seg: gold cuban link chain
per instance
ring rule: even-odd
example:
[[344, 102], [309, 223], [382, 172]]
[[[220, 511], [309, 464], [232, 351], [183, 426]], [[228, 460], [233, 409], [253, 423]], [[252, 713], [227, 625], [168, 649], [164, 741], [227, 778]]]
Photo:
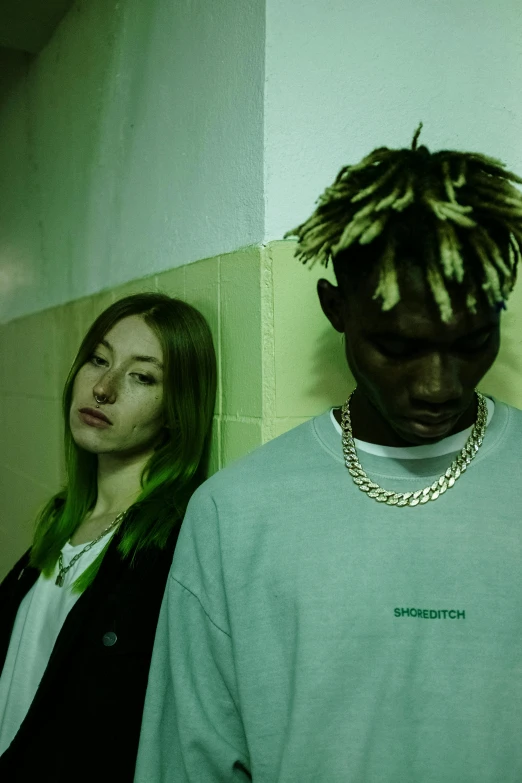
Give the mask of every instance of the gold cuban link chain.
[[379, 502], [398, 507], [423, 505], [429, 501], [437, 499], [449, 489], [453, 487], [455, 483], [466, 470], [482, 445], [487, 423], [487, 406], [484, 395], [476, 391], [478, 402], [478, 410], [476, 422], [464, 447], [443, 475], [429, 486], [414, 492], [398, 493], [384, 489], [370, 479], [362, 467], [358, 459], [353, 436], [349, 405], [353, 392], [342, 407], [342, 433], [343, 452], [346, 466], [355, 484], [370, 497]]

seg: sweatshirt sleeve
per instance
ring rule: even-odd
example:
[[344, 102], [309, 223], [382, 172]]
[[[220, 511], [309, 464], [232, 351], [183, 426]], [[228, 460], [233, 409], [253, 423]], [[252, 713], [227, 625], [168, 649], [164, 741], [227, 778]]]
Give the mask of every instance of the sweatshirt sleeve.
[[203, 487], [193, 496], [182, 526], [161, 609], [148, 683], [137, 763], [135, 783], [240, 783], [251, 780], [245, 735], [240, 715], [230, 630], [226, 609], [226, 598], [223, 583], [217, 512], [214, 503]]

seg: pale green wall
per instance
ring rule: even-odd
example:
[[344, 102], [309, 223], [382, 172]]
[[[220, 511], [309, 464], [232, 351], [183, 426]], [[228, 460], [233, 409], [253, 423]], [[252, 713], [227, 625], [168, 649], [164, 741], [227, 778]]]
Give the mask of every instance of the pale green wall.
[[[315, 288], [320, 276], [333, 280], [332, 272], [317, 266], [310, 270], [293, 259], [294, 242], [273, 242], [264, 247], [252, 247], [187, 265], [54, 308], [11, 321], [0, 327], [0, 427], [4, 437], [0, 464], [0, 578], [29, 543], [34, 516], [39, 505], [58, 489], [63, 478], [60, 401], [64, 380], [83, 335], [96, 316], [115, 299], [142, 290], [161, 290], [190, 302], [204, 314], [211, 326], [218, 358], [219, 380], [214, 425], [212, 471], [218, 470], [254, 448], [332, 406], [342, 403], [354, 385], [345, 363], [340, 338], [321, 312]], [[497, 362], [480, 388], [522, 409], [522, 286], [513, 296], [504, 318], [502, 348]]]
[[3, 434], [3, 445], [0, 460], [0, 579], [29, 544], [35, 514], [38, 508], [50, 495], [58, 490], [63, 480], [61, 398], [64, 381], [81, 340], [95, 317], [113, 301], [137, 291], [160, 290], [194, 304], [206, 317], [212, 329], [218, 360], [219, 374], [211, 465], [212, 471], [262, 443], [262, 410], [260, 389], [261, 367], [261, 304], [259, 300], [262, 250], [255, 247], [172, 269], [163, 273], [131, 282], [96, 295], [10, 321], [0, 327], [0, 427]]
[[115, 299], [142, 290], [159, 290], [181, 297], [201, 310], [211, 326], [218, 359], [219, 377], [214, 426], [211, 470], [216, 470], [323, 409], [343, 399], [350, 378], [343, 365], [340, 341], [322, 317], [315, 291], [317, 272], [303, 269], [292, 257], [293, 243], [282, 242], [263, 247], [252, 247], [187, 265], [25, 317], [0, 325], [0, 424], [5, 440], [0, 460], [0, 578], [29, 543], [34, 517], [38, 507], [58, 489], [63, 479], [61, 444], [62, 432], [60, 401], [64, 381], [81, 339], [96, 316]]

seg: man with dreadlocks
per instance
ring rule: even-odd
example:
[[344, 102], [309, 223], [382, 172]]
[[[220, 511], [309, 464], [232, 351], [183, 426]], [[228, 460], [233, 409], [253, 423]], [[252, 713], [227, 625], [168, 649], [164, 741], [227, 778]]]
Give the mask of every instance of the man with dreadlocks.
[[514, 284], [522, 243], [522, 196], [514, 184], [522, 181], [495, 160], [474, 153], [436, 152], [417, 146], [418, 132], [410, 150], [377, 149], [359, 164], [346, 167], [322, 197], [314, 214], [293, 232], [302, 261], [333, 262], [337, 287], [322, 279], [317, 286], [322, 308], [336, 330], [344, 334], [347, 360], [358, 386], [345, 404], [281, 436], [210, 479], [195, 493], [184, 521], [161, 614], [145, 712], [137, 781], [191, 783], [251, 780], [259, 783], [519, 783], [522, 779], [522, 485], [522, 413], [475, 390], [498, 353], [501, 310]]

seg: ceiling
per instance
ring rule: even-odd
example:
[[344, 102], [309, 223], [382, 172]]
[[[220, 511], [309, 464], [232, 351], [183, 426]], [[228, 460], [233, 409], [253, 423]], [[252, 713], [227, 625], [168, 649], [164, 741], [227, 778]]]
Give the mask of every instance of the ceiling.
[[38, 53], [48, 41], [62, 18], [72, 4], [74, 0], [0, 0], [0, 47], [33, 53]]

